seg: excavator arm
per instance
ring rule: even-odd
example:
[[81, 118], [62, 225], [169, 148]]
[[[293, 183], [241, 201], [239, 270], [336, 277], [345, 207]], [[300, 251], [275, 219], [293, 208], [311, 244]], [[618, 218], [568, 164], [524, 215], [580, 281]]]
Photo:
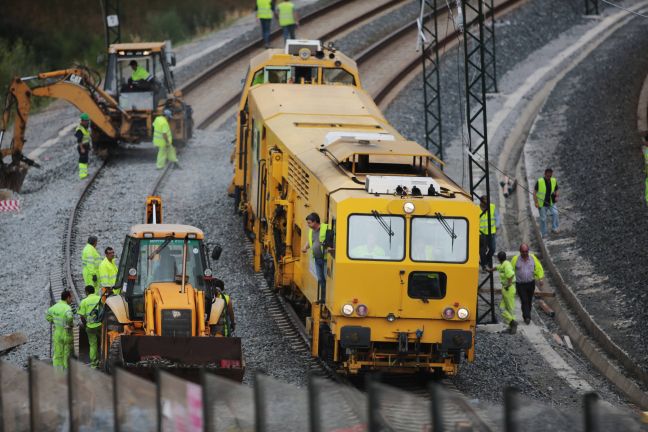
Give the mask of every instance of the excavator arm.
[[[118, 139], [121, 133], [130, 129], [131, 115], [122, 109], [114, 98], [99, 88], [98, 81], [89, 70], [82, 68], [68, 69], [44, 73], [29, 77], [13, 78], [5, 103], [0, 131], [0, 188], [6, 188], [19, 192], [27, 170], [28, 166], [38, 166], [35, 162], [25, 157], [23, 153], [27, 123], [31, 107], [31, 96], [48, 97], [66, 100], [82, 112], [86, 112], [90, 116], [93, 126], [99, 129], [108, 137]], [[15, 111], [13, 139], [8, 147], [2, 147], [2, 139], [10, 121], [12, 111], [15, 107]], [[10, 155], [12, 160], [8, 163], [3, 160]], [[115, 123], [114, 118], [120, 119]], [[118, 114], [111, 117], [111, 113]]]

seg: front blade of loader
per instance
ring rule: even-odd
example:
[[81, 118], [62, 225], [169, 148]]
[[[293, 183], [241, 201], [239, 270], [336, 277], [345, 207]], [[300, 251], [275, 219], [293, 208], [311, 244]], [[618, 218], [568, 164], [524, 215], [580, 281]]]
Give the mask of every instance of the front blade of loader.
[[125, 368], [141, 376], [152, 377], [155, 368], [163, 369], [181, 377], [194, 381], [198, 381], [198, 373], [201, 368], [207, 368], [209, 372], [224, 376], [238, 381], [242, 381], [244, 370], [244, 365], [240, 338], [210, 337], [135, 336], [129, 336], [121, 335], [121, 342], [122, 356]]

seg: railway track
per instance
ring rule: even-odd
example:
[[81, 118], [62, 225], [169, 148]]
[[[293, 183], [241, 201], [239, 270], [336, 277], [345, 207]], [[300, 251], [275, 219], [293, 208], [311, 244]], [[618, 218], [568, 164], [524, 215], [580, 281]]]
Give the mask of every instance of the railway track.
[[[232, 91], [222, 93], [215, 99], [211, 98], [211, 106], [217, 106], [215, 110], [198, 109], [194, 111], [209, 113], [198, 117], [196, 123], [201, 130], [219, 122], [235, 108], [239, 96], [238, 77], [242, 76], [249, 56], [254, 55], [260, 41], [257, 42], [216, 64], [207, 71], [182, 87], [191, 103], [203, 101], [192, 97], [204, 98], [212, 92], [203, 90], [218, 87], [212, 87], [215, 81], [235, 78], [236, 85]], [[72, 291], [77, 305], [83, 296], [75, 283], [71, 265], [77, 225], [81, 208], [96, 187], [96, 182], [104, 168], [105, 163], [94, 174], [81, 192], [68, 220], [63, 248], [64, 262], [62, 271], [50, 274], [50, 291], [54, 299], [66, 287]], [[261, 274], [255, 274], [256, 278], [269, 306], [268, 310], [293, 350], [299, 353], [310, 354], [309, 338], [300, 320], [287, 302], [268, 286]], [[326, 39], [345, 32], [405, 2], [395, 0], [381, 2], [377, 8], [365, 10], [357, 7], [354, 14], [346, 14], [347, 19], [332, 30], [323, 33], [320, 37]], [[398, 46], [415, 30], [415, 22], [387, 36], [370, 47], [357, 58], [359, 65], [364, 66], [388, 51], [399, 50]], [[398, 406], [386, 406], [384, 416], [386, 423], [399, 430], [414, 430], [414, 424], [427, 424], [429, 420], [428, 410], [423, 417], [420, 411], [414, 411]], [[385, 100], [396, 76], [410, 73], [415, 70], [421, 58], [417, 54], [411, 59], [399, 62], [397, 68], [389, 67], [394, 73], [376, 81], [377, 92], [370, 91], [378, 100]], [[444, 410], [448, 427], [464, 422], [486, 425], [481, 415], [468, 406], [459, 407], [455, 403], [455, 410], [451, 407]], [[313, 358], [310, 368], [313, 373], [341, 382], [345, 381], [328, 364]], [[156, 177], [149, 194], [158, 195], [171, 170], [168, 166]], [[405, 388], [427, 401], [427, 388], [420, 389], [406, 383]], [[362, 422], [362, 416], [356, 410], [350, 409], [345, 415], [352, 421]], [[331, 7], [312, 15], [313, 22], [335, 9]], [[502, 1], [498, 2], [499, 11], [521, 0]], [[445, 37], [441, 43], [445, 46], [458, 36], [453, 33]], [[239, 66], [240, 70], [234, 73], [231, 64]], [[252, 253], [251, 246], [247, 251], [251, 263]], [[78, 347], [78, 333], [74, 339]], [[353, 1], [356, 6], [364, 2]], [[483, 426], [480, 430], [492, 430]], [[231, 67], [223, 67], [227, 62]], [[332, 4], [339, 6], [341, 1]], [[367, 70], [365, 74], [369, 75], [371, 71]]]

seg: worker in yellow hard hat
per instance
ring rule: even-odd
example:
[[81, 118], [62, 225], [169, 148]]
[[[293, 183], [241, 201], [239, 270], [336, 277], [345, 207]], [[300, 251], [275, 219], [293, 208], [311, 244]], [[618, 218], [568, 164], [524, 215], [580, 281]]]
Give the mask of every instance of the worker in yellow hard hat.
[[75, 130], [75, 135], [77, 142], [77, 150], [79, 154], [79, 178], [84, 180], [88, 175], [89, 154], [91, 145], [90, 116], [86, 113], [82, 113], [80, 116], [80, 123]]

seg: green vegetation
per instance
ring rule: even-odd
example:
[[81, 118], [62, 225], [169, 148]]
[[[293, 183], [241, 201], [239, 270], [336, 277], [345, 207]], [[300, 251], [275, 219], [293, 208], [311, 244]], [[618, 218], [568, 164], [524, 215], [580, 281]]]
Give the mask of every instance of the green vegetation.
[[[0, 93], [2, 99], [11, 77], [31, 75], [40, 72], [65, 68], [75, 64], [83, 64], [100, 71], [104, 68], [96, 62], [105, 52], [105, 35], [102, 4], [105, 0], [4, 0], [0, 21]], [[187, 0], [180, 2], [176, 0], [120, 0], [120, 15], [122, 42], [171, 40], [174, 45], [218, 28], [235, 18], [251, 11], [255, 5], [255, 0]]]

